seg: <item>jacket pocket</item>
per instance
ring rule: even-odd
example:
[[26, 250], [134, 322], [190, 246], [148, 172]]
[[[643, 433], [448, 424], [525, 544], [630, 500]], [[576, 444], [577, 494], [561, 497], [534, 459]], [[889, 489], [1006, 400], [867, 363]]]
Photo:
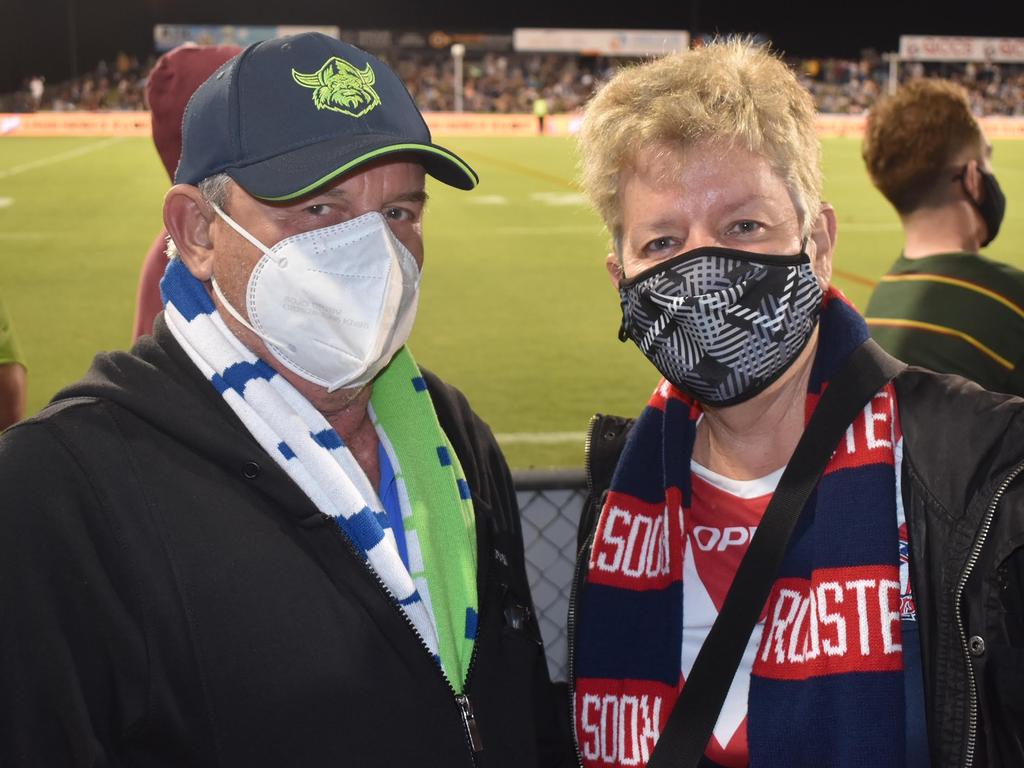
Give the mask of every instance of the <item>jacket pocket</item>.
[[989, 705], [986, 709], [986, 715], [990, 720], [986, 728], [989, 734], [989, 763], [993, 766], [1024, 766], [1024, 649], [992, 645], [989, 650], [990, 656], [987, 663], [989, 698]]

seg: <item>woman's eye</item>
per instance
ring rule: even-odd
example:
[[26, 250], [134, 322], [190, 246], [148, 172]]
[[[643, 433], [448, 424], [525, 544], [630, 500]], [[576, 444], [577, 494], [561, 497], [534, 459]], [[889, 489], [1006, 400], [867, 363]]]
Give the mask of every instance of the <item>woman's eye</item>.
[[659, 254], [665, 251], [676, 247], [677, 245], [675, 238], [667, 237], [661, 237], [653, 240], [643, 247], [644, 252], [650, 254]]
[[761, 224], [755, 221], [749, 220], [744, 220], [735, 223], [730, 230], [731, 233], [740, 234], [751, 234], [757, 232], [763, 228]]

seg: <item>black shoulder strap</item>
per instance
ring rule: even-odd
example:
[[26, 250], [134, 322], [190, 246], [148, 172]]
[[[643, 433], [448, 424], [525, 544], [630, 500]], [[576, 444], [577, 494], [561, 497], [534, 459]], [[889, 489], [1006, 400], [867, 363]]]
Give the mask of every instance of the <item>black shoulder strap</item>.
[[843, 368], [826, 389], [781, 478], [724, 601], [723, 606], [702, 647], [648, 763], [648, 768], [691, 768], [699, 764], [752, 631], [770, 593], [796, 523], [843, 433], [869, 399], [906, 366], [869, 340], [854, 351]]
[[584, 502], [577, 531], [577, 553], [585, 543], [603, 506], [605, 494], [610, 485], [613, 474], [629, 434], [634, 423], [634, 419], [602, 414], [595, 414], [590, 423], [587, 435], [585, 451], [585, 468], [587, 487], [587, 496]]

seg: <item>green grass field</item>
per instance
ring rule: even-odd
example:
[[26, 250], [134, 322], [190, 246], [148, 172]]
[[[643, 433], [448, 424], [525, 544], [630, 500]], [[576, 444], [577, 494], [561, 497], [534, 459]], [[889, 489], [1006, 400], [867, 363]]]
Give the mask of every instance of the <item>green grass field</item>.
[[[426, 226], [426, 261], [419, 318], [411, 346], [418, 360], [461, 388], [499, 436], [513, 467], [579, 466], [582, 459], [582, 433], [593, 411], [637, 414], [658, 378], [633, 345], [618, 343], [619, 303], [602, 266], [608, 238], [575, 189], [572, 141], [548, 138], [440, 139], [474, 165], [483, 180], [476, 191], [466, 194], [432, 182]], [[34, 139], [0, 138], [0, 288], [29, 362], [29, 412], [36, 412], [59, 388], [84, 373], [95, 351], [128, 347], [138, 269], [161, 223], [161, 202], [168, 180], [149, 139]], [[858, 306], [864, 307], [872, 283], [898, 254], [901, 240], [897, 217], [865, 178], [856, 139], [833, 139], [825, 142], [826, 196], [837, 208], [839, 227], [835, 282]], [[1007, 218], [989, 256], [1024, 266], [1024, 142], [997, 141], [993, 165], [1009, 201]]]

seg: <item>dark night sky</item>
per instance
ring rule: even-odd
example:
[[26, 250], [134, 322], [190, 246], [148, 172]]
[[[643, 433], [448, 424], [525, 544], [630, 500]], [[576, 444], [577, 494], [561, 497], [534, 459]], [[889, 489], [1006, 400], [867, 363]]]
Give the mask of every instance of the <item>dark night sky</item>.
[[910, 0], [809, 1], [693, 0], [633, 2], [602, 0], [571, 4], [554, 0], [487, 0], [453, 3], [406, 0], [345, 2], [340, 0], [69, 0], [0, 0], [0, 92], [16, 88], [27, 75], [39, 71], [53, 81], [71, 74], [71, 26], [77, 30], [77, 67], [80, 72], [91, 70], [102, 57], [110, 61], [120, 49], [144, 57], [152, 51], [152, 25], [159, 22], [237, 24], [332, 24], [347, 28], [379, 28], [460, 31], [507, 31], [517, 26], [674, 29], [707, 32], [759, 32], [772, 39], [776, 47], [791, 55], [856, 57], [864, 47], [881, 51], [896, 50], [899, 34], [949, 34], [1024, 37], [1024, 25], [1016, 19], [1019, 0], [963, 0], [959, 3]]

